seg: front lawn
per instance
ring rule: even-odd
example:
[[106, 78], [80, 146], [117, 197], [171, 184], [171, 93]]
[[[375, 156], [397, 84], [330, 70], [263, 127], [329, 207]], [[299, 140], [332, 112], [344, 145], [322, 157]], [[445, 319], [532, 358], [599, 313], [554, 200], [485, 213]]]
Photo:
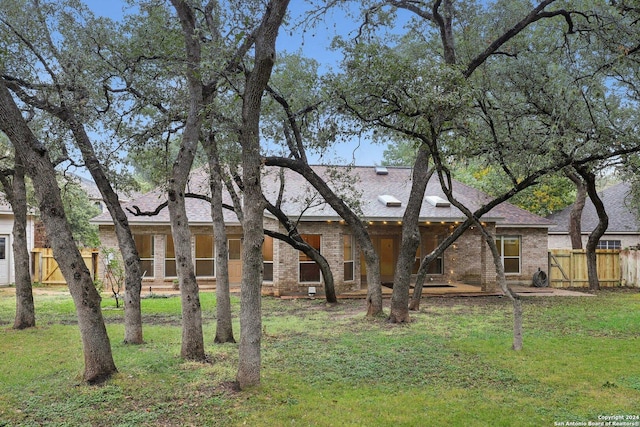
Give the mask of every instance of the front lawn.
[[[233, 383], [238, 355], [236, 344], [215, 345], [215, 294], [201, 294], [205, 323], [205, 337], [210, 364], [184, 362], [180, 358], [180, 302], [177, 297], [143, 299], [145, 345], [131, 346], [123, 345], [123, 313], [105, 293], [104, 312], [119, 374], [102, 386], [91, 387], [81, 383], [82, 362], [81, 345], [70, 297], [63, 293], [36, 294], [37, 329], [22, 331], [11, 330], [16, 305], [11, 289], [0, 289], [0, 426], [78, 425], [105, 426], [173, 425], [328, 426], [532, 426], [576, 425], [614, 421], [640, 426], [640, 293], [633, 291], [605, 291], [594, 297], [530, 297], [525, 300], [525, 326], [524, 351], [511, 351], [511, 307], [508, 300], [495, 297], [463, 298], [427, 298], [410, 325], [398, 326], [364, 319], [364, 301], [346, 301], [334, 307], [325, 305], [322, 300], [263, 300], [263, 357], [262, 386], [238, 393]], [[238, 299], [234, 297], [234, 311], [238, 314]], [[239, 339], [239, 328], [236, 322], [235, 335]]]

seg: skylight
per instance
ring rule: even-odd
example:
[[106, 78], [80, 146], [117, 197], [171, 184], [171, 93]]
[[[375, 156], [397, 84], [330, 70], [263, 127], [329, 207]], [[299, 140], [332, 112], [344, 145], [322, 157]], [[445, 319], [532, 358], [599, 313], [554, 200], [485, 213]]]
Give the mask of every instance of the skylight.
[[386, 175], [388, 174], [388, 170], [386, 167], [380, 166], [376, 166], [375, 169], [376, 174], [379, 175]]
[[378, 197], [378, 201], [379, 201], [383, 204], [388, 207], [400, 207], [401, 205], [401, 201], [390, 195], [379, 195]]
[[450, 207], [450, 202], [438, 196], [426, 196], [425, 199], [427, 202], [433, 206], [438, 207]]

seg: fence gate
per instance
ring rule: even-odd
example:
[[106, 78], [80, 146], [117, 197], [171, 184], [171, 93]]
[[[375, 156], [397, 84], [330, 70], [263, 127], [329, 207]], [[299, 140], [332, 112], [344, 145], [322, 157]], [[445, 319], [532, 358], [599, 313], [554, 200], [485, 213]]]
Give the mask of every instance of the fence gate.
[[[48, 285], [59, 284], [67, 284], [63, 276], [57, 263], [53, 257], [53, 252], [51, 248], [34, 248], [32, 252], [32, 267], [33, 281]], [[98, 250], [94, 249], [85, 249], [80, 250], [82, 257], [90, 272], [94, 279], [97, 273]]]
[[[551, 287], [559, 288], [576, 287], [589, 287], [586, 253], [586, 250], [558, 249], [553, 249], [549, 251], [549, 283]], [[601, 287], [608, 287], [619, 286], [621, 280], [620, 257], [619, 250], [606, 250], [596, 250], [596, 255], [598, 275]]]
[[637, 247], [622, 250], [620, 254], [621, 268], [621, 273], [622, 275], [621, 282], [624, 286], [635, 287], [640, 287], [640, 249]]

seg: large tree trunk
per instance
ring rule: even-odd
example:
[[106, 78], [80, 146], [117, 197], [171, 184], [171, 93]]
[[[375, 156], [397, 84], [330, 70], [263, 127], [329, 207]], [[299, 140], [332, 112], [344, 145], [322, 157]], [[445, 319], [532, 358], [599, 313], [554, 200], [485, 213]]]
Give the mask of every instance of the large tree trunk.
[[75, 140], [82, 154], [85, 164], [101, 194], [107, 208], [113, 220], [119, 247], [123, 259], [125, 274], [125, 296], [124, 300], [125, 310], [124, 326], [125, 324], [124, 343], [131, 344], [143, 344], [143, 339], [141, 305], [141, 289], [142, 273], [139, 261], [139, 256], [126, 214], [123, 209], [118, 196], [114, 190], [103, 168], [98, 159], [90, 139], [85, 130], [83, 125], [77, 121], [72, 112], [67, 112], [67, 121], [74, 135]]
[[260, 384], [262, 326], [261, 321], [261, 292], [263, 263], [262, 246], [264, 238], [263, 229], [263, 219], [265, 205], [261, 185], [261, 172], [260, 137], [259, 130], [262, 96], [270, 78], [276, 55], [275, 44], [279, 28], [287, 10], [289, 0], [271, 0], [267, 6], [264, 17], [256, 34], [254, 67], [247, 79], [243, 97], [241, 135], [244, 200], [243, 231], [244, 235], [240, 322], [241, 326], [241, 337], [239, 347], [239, 364], [236, 378], [241, 389]]
[[210, 174], [211, 208], [211, 213], [213, 225], [213, 231], [216, 250], [216, 328], [215, 343], [236, 343], [233, 334], [231, 304], [229, 290], [228, 257], [227, 236], [224, 222], [222, 193], [223, 183], [216, 141], [213, 134], [209, 134], [205, 141], [205, 150], [207, 151]]
[[204, 344], [201, 309], [198, 285], [196, 280], [191, 252], [191, 235], [185, 203], [185, 190], [186, 186], [201, 133], [203, 98], [203, 89], [200, 69], [201, 51], [193, 12], [183, 0], [171, 0], [180, 20], [184, 36], [187, 61], [186, 68], [186, 76], [189, 88], [189, 110], [182, 136], [182, 141], [177, 158], [173, 166], [172, 175], [168, 187], [168, 205], [176, 259], [176, 267], [181, 294], [182, 330], [181, 356], [187, 359], [201, 361], [205, 360]]
[[421, 237], [418, 224], [420, 212], [427, 184], [433, 172], [428, 167], [429, 152], [427, 147], [421, 146], [418, 151], [413, 171], [411, 193], [403, 216], [402, 229], [402, 237], [400, 251], [395, 269], [389, 321], [393, 323], [402, 323], [410, 321], [409, 312], [409, 295], [411, 275], [417, 249], [420, 245]]
[[100, 306], [101, 298], [94, 285], [93, 280], [75, 243], [67, 221], [55, 175], [55, 171], [45, 147], [39, 143], [26, 124], [2, 79], [0, 79], [0, 122], [1, 130], [9, 137], [15, 148], [17, 156], [24, 161], [27, 173], [32, 179], [43, 222], [52, 244], [54, 256], [67, 283], [75, 304], [83, 347], [85, 367], [84, 379], [90, 383], [98, 383], [107, 379], [117, 371], [113, 359], [109, 341]]
[[30, 261], [27, 237], [27, 219], [28, 209], [24, 166], [20, 157], [16, 155], [12, 185], [8, 186], [3, 178], [3, 185], [5, 189], [5, 194], [12, 207], [14, 215], [13, 233], [13, 241], [12, 246], [13, 250], [16, 294], [16, 314], [13, 329], [24, 329], [36, 326], [35, 311], [30, 270]]
[[572, 249], [582, 249], [583, 247], [581, 235], [582, 232], [581, 227], [581, 220], [584, 207], [586, 202], [587, 192], [586, 185], [579, 175], [572, 170], [567, 170], [565, 174], [574, 184], [576, 188], [576, 199], [570, 211], [569, 224], [569, 234], [571, 241]]
[[586, 246], [586, 252], [589, 286], [590, 290], [594, 291], [599, 289], [599, 282], [597, 268], [597, 259], [596, 250], [599, 241], [606, 231], [608, 227], [608, 216], [606, 212], [605, 207], [597, 192], [595, 177], [596, 175], [584, 168], [579, 168], [578, 172], [583, 179], [586, 185], [588, 195], [595, 207], [599, 220], [598, 224], [595, 228], [589, 235]]

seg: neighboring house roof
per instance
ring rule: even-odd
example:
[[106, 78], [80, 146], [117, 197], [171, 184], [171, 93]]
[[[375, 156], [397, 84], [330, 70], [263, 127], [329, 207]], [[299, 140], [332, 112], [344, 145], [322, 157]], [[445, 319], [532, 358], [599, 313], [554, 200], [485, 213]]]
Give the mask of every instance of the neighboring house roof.
[[[640, 233], [640, 222], [637, 215], [637, 211], [630, 206], [630, 183], [623, 182], [607, 188], [599, 193], [609, 219], [609, 224], [607, 229], [607, 233], [612, 234], [636, 234]], [[549, 229], [549, 233], [554, 234], [564, 234], [568, 233], [570, 213], [573, 206], [569, 206], [563, 210], [553, 214], [548, 217], [549, 220], [556, 224]], [[592, 201], [587, 198], [581, 219], [581, 228], [583, 234], [587, 234], [594, 230], [598, 222], [598, 216]]]
[[[358, 206], [364, 221], [401, 221], [411, 189], [412, 169], [400, 167], [379, 168], [355, 166], [313, 166], [315, 172], [326, 180], [336, 193], [351, 206]], [[322, 200], [301, 175], [285, 169], [284, 174], [284, 196], [282, 200], [282, 209], [288, 216], [306, 221], [335, 220], [341, 219], [330, 206]], [[429, 181], [420, 213], [420, 221], [440, 221], [451, 222], [465, 220], [464, 214], [448, 203], [436, 176]], [[548, 227], [551, 223], [546, 219], [504, 202], [481, 219], [495, 223], [501, 226], [524, 227]], [[453, 192], [455, 197], [473, 211], [492, 199], [482, 192], [458, 182], [453, 182]], [[187, 198], [187, 212], [191, 224], [211, 224], [210, 206], [206, 201]], [[131, 201], [125, 207], [137, 206], [141, 211], [153, 211], [167, 199], [165, 191], [158, 189]], [[279, 170], [267, 168], [262, 179], [264, 195], [274, 203], [282, 182]], [[208, 175], [201, 169], [192, 173], [187, 191], [200, 194], [208, 194]], [[135, 216], [128, 212], [131, 224], [169, 224], [169, 212], [164, 208], [157, 216]], [[111, 224], [112, 220], [108, 213], [103, 213], [91, 221], [100, 224]], [[232, 212], [225, 210], [225, 222], [230, 225], [239, 223], [237, 217]], [[229, 196], [225, 194], [224, 203], [231, 204]]]
[[[87, 195], [90, 200], [97, 201], [102, 201], [102, 195], [98, 187], [95, 182], [91, 179], [75, 174], [68, 173], [68, 175], [71, 179], [75, 179]], [[121, 203], [126, 202], [140, 195], [138, 193], [126, 193], [121, 191], [117, 191], [118, 197]]]

